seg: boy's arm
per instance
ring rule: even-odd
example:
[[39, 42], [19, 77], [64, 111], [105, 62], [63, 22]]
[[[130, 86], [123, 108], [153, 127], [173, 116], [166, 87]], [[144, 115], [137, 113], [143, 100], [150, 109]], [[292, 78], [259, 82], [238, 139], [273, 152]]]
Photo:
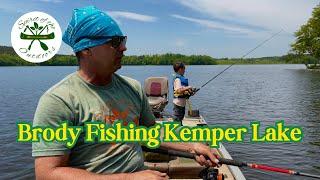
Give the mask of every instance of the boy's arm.
[[181, 84], [181, 82], [179, 78], [176, 78], [174, 81], [174, 92], [178, 94], [183, 94], [183, 93], [191, 88], [191, 86], [183, 87]]

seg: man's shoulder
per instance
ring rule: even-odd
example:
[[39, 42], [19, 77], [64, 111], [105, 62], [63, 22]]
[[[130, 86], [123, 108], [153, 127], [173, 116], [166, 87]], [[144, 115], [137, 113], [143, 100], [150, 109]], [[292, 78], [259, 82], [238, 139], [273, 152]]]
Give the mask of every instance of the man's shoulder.
[[116, 73], [116, 77], [132, 86], [135, 90], [140, 91], [141, 91], [141, 83], [137, 80], [130, 77], [125, 76], [117, 74]]
[[43, 95], [44, 96], [54, 96], [62, 98], [68, 94], [69, 94], [71, 90], [76, 83], [75, 81], [77, 80], [76, 73], [71, 73], [73, 74], [70, 74], [48, 89]]

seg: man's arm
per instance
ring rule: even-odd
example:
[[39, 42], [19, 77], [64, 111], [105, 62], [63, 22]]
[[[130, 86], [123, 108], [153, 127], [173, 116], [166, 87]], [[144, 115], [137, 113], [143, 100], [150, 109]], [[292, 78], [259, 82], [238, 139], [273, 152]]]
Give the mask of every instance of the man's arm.
[[89, 172], [85, 170], [76, 168], [68, 167], [69, 155], [65, 155], [61, 156], [38, 157], [35, 160], [35, 169], [36, 179], [40, 180], [43, 179], [76, 179], [80, 180], [95, 179], [97, 180], [102, 179], [123, 179], [127, 178], [128, 174], [123, 173], [121, 174], [105, 175], [101, 175]]
[[36, 157], [35, 161], [35, 171], [36, 179], [40, 180], [44, 179], [49, 180], [63, 179], [70, 180], [68, 179], [86, 180], [90, 179], [91, 180], [109, 179], [112, 180], [133, 179], [131, 180], [138, 179], [167, 179], [168, 177], [165, 173], [161, 173], [157, 171], [147, 170], [134, 173], [130, 173], [108, 174], [97, 174], [81, 169], [74, 168], [68, 167], [69, 155], [64, 155], [62, 156]]
[[[218, 155], [216, 150], [212, 149], [208, 146], [205, 145], [201, 143], [174, 143], [162, 142], [160, 146], [160, 148], [167, 149], [191, 153], [195, 155], [195, 158], [197, 162], [201, 165], [210, 166], [217, 166], [219, 162], [217, 158]], [[204, 156], [209, 157], [210, 160], [207, 160]]]

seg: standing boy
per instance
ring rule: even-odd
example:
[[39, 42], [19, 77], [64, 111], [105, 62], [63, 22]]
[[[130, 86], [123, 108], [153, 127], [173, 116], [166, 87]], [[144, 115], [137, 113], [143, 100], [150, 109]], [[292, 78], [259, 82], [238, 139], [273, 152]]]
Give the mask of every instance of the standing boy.
[[188, 85], [188, 79], [184, 77], [185, 69], [185, 64], [181, 62], [176, 62], [173, 66], [174, 71], [175, 71], [173, 83], [174, 93], [173, 103], [174, 105], [173, 109], [174, 121], [178, 121], [181, 125], [185, 114], [185, 108], [187, 97], [188, 97], [192, 94], [193, 95], [192, 87]]

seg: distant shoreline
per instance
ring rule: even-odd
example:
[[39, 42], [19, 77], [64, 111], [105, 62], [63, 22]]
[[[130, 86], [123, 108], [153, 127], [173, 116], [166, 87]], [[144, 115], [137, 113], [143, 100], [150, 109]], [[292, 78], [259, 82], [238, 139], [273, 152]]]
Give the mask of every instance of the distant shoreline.
[[[2, 67], [78, 67], [78, 65], [10, 65], [8, 66], [4, 65], [0, 65], [0, 69]], [[302, 64], [284, 63], [275, 63], [271, 64], [233, 64], [236, 65], [304, 65]], [[151, 64], [145, 65], [138, 65], [126, 64], [122, 64], [122, 66], [172, 66], [171, 64], [163, 65], [155, 65]], [[232, 64], [215, 64], [213, 65], [208, 65], [211, 66], [227, 66]], [[205, 64], [197, 64], [195, 65], [186, 65], [189, 66], [208, 66]], [[314, 71], [320, 71], [320, 69], [309, 69], [307, 70]]]
[[[310, 56], [306, 55], [299, 55], [289, 54], [281, 56], [266, 57], [241, 59], [237, 58], [214, 58], [210, 56], [206, 55], [189, 55], [166, 53], [168, 54], [142, 55], [136, 56], [138, 55], [124, 56], [122, 59], [122, 64], [125, 65], [171, 65], [175, 62], [179, 61], [183, 62], [187, 65], [225, 65], [236, 64], [240, 65], [259, 64], [312, 64], [316, 59]], [[19, 57], [14, 51], [12, 47], [0, 46], [0, 66], [77, 66], [78, 62], [77, 58], [73, 55], [56, 55], [48, 61], [40, 63], [31, 63], [24, 60]]]

